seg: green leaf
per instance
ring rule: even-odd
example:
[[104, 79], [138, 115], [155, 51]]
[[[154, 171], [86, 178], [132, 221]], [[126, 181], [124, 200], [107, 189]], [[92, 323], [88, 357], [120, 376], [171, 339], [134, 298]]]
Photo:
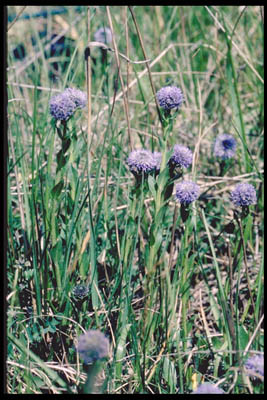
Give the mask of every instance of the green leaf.
[[118, 379], [121, 375], [122, 371], [122, 365], [123, 361], [122, 360], [125, 355], [126, 351], [126, 341], [129, 329], [130, 329], [131, 325], [132, 324], [127, 324], [122, 328], [120, 337], [117, 343], [116, 356], [116, 363], [117, 361], [116, 368], [116, 375]]
[[154, 177], [151, 175], [149, 175], [148, 178], [148, 183], [149, 189], [151, 193], [155, 200], [156, 198], [155, 182], [155, 181]]
[[40, 389], [44, 387], [46, 385], [45, 380], [43, 380], [34, 374], [33, 384], [37, 387], [36, 388]]
[[127, 238], [132, 238], [135, 233], [136, 233], [137, 225], [133, 218], [130, 216], [128, 217], [127, 226]]
[[73, 202], [75, 201], [75, 197], [77, 193], [77, 187], [78, 181], [79, 179], [77, 170], [71, 165], [69, 171], [70, 186], [71, 188], [70, 192], [71, 198], [73, 201]]
[[18, 340], [17, 338], [10, 334], [8, 334], [9, 339], [13, 342], [16, 347], [25, 354], [25, 356], [34, 362], [38, 364], [39, 369], [46, 373], [53, 383], [56, 383], [63, 388], [67, 388], [67, 386], [63, 379], [59, 377], [59, 376], [54, 370], [49, 368], [44, 362], [29, 349], [28, 349], [27, 345], [25, 346], [22, 340]]
[[157, 252], [160, 247], [162, 243], [163, 237], [162, 232], [161, 230], [157, 232], [155, 240], [155, 252]]
[[57, 162], [57, 172], [66, 164], [67, 158], [68, 157], [65, 157], [64, 153], [61, 149], [57, 154], [56, 156]]
[[216, 350], [220, 349], [222, 345], [222, 339], [219, 337], [214, 336], [213, 338], [212, 336], [212, 343], [213, 345]]
[[240, 325], [239, 328], [239, 333], [240, 347], [241, 349], [245, 349], [248, 343], [249, 339], [249, 335], [247, 331], [245, 329], [243, 325]]
[[170, 178], [169, 172], [169, 168], [167, 166], [158, 176], [158, 186], [161, 191], [165, 188]]
[[167, 357], [164, 358], [163, 367], [163, 377], [168, 384], [170, 389], [170, 394], [174, 394], [176, 390], [177, 375], [174, 363]]
[[60, 182], [55, 185], [52, 189], [51, 194], [53, 198], [57, 198], [60, 194], [61, 193], [64, 186], [64, 182], [62, 179]]

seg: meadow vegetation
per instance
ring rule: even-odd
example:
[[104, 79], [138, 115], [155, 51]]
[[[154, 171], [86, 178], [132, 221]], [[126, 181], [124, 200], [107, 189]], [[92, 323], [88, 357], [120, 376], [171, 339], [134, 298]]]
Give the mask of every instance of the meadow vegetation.
[[[259, 371], [248, 374], [245, 364], [249, 357], [263, 355], [263, 247], [263, 128], [263, 6], [78, 6], [57, 7], [53, 6], [9, 6], [7, 30], [7, 136], [8, 140], [7, 181], [6, 364], [6, 392], [11, 393], [79, 393], [90, 391], [85, 383], [90, 370], [77, 350], [78, 338], [89, 330], [100, 330], [109, 339], [109, 352], [98, 370], [94, 390], [110, 394], [190, 394], [203, 382], [212, 384], [227, 393], [240, 394], [263, 393], [263, 377]], [[65, 121], [56, 120], [50, 111], [50, 99], [67, 88], [78, 89], [87, 95], [87, 105], [79, 108]], [[160, 167], [146, 174], [129, 167], [129, 154], [138, 149], [161, 153]], [[183, 101], [180, 106], [167, 112], [159, 104], [156, 93], [165, 86], [175, 86], [181, 89]], [[250, 183], [256, 191], [256, 203], [246, 206], [236, 205], [230, 195], [239, 183]], [[192, 160], [182, 168], [170, 170], [168, 162], [176, 145], [184, 146], [192, 152]], [[215, 139], [222, 134], [232, 135], [236, 146], [230, 157], [222, 160], [214, 150]], [[175, 186], [184, 180], [197, 183], [199, 190], [190, 204], [181, 204]], [[94, 38], [95, 31], [108, 26], [114, 36], [105, 47]]]

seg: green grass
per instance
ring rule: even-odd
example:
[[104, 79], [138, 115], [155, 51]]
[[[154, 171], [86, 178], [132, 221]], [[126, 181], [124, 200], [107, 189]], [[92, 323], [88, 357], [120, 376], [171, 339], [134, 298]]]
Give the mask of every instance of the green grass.
[[[82, 393], [86, 379], [86, 370], [76, 350], [78, 336], [88, 329], [100, 329], [110, 340], [110, 355], [99, 377], [99, 389], [110, 394], [152, 393], [169, 394], [191, 393], [202, 381], [218, 384], [227, 394], [263, 393], [263, 384], [259, 378], [247, 377], [242, 367], [247, 356], [263, 352], [263, 199], [263, 11], [260, 6], [156, 6], [132, 6], [136, 25], [127, 7], [110, 6], [110, 12], [118, 51], [134, 62], [150, 59], [148, 71], [146, 63], [129, 63], [119, 55], [120, 69], [125, 88], [130, 86], [124, 99], [114, 51], [108, 51], [106, 64], [101, 62], [101, 50], [94, 46], [91, 50], [91, 133], [88, 137], [87, 109], [78, 110], [67, 123], [68, 142], [62, 142], [58, 134], [58, 126], [49, 113], [49, 98], [69, 86], [87, 91], [84, 51], [87, 44], [87, 7], [67, 7], [67, 13], [44, 18], [18, 19], [8, 31], [8, 142], [9, 152], [7, 172], [7, 360], [6, 393]], [[194, 153], [193, 166], [183, 171], [183, 178], [196, 180], [201, 189], [201, 197], [191, 205], [186, 220], [173, 196], [164, 196], [168, 178], [167, 161], [173, 144], [187, 145]], [[125, 163], [132, 148], [143, 148], [164, 153], [160, 174], [156, 177], [151, 176], [138, 185]], [[153, 92], [168, 84], [180, 86], [186, 99], [171, 123], [158, 114]], [[257, 190], [257, 204], [250, 207], [249, 214], [239, 218], [229, 198], [230, 192], [238, 182], [250, 182]], [[65, 67], [66, 53], [58, 57], [59, 70], [55, 80], [50, 79], [54, 60], [45, 57], [52, 33], [64, 34], [75, 41]], [[213, 143], [218, 134], [227, 132], [234, 136], [238, 144], [235, 157], [222, 166], [213, 153]], [[90, 6], [91, 41], [97, 28], [109, 25], [107, 10], [102, 6]], [[84, 302], [75, 302], [72, 291], [80, 282], [89, 286], [89, 294]], [[12, 51], [22, 40], [27, 54], [24, 60], [16, 60]], [[21, 16], [38, 12], [41, 7], [27, 6]], [[20, 6], [9, 6], [8, 13], [19, 13]], [[39, 37], [38, 32], [46, 27], [46, 36]], [[128, 37], [124, 34], [127, 15]]]

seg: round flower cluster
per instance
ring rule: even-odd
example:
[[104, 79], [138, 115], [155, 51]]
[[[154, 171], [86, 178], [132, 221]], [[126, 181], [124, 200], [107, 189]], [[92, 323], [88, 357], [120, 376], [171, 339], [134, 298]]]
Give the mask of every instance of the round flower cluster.
[[52, 97], [50, 100], [50, 112], [53, 117], [57, 120], [66, 121], [73, 115], [77, 108], [81, 108], [85, 107], [87, 101], [87, 97], [85, 93], [77, 89], [67, 88], [61, 93]]
[[245, 363], [245, 367], [249, 375], [253, 375], [255, 373], [261, 375], [263, 378], [264, 376], [264, 356], [259, 354], [260, 355], [255, 355], [247, 359], [247, 360]]
[[217, 136], [214, 146], [214, 155], [224, 160], [232, 158], [235, 154], [236, 150], [236, 141], [233, 136], [232, 136], [228, 134], [221, 134]]
[[112, 34], [111, 30], [107, 27], [102, 27], [104, 28], [100, 28], [95, 32], [94, 37], [95, 41], [100, 42], [106, 44], [110, 44], [112, 41]]
[[174, 108], [178, 110], [184, 100], [183, 94], [180, 88], [173, 86], [167, 86], [162, 88], [157, 92], [156, 96], [160, 106], [165, 110], [170, 110]]
[[186, 181], [184, 180], [176, 185], [176, 189], [175, 196], [178, 201], [182, 204], [187, 205], [191, 203], [196, 200], [199, 196], [200, 188], [195, 182], [191, 181]]
[[86, 285], [82, 284], [75, 286], [72, 291], [72, 296], [78, 300], [83, 300], [88, 295], [89, 289]]
[[188, 168], [192, 163], [193, 155], [191, 151], [188, 147], [181, 145], [176, 145], [174, 146], [173, 153], [169, 161], [170, 166], [175, 166]]
[[89, 330], [84, 334], [80, 335], [77, 348], [78, 351], [85, 362], [86, 363], [90, 363], [107, 357], [109, 353], [109, 340], [101, 331], [97, 330]]
[[246, 183], [241, 183], [237, 185], [236, 185], [234, 189], [231, 193], [230, 195], [230, 199], [234, 204], [234, 205], [242, 207], [247, 206], [254, 204], [256, 204], [257, 200], [256, 191], [253, 185]]
[[140, 150], [135, 150], [131, 152], [127, 160], [127, 163], [132, 173], [138, 175], [143, 174], [141, 173], [147, 174], [153, 171], [158, 169], [160, 167], [160, 163], [159, 162], [160, 156], [158, 152], [152, 153], [151, 151], [143, 149], [138, 149]]
[[202, 383], [204, 384], [200, 384], [197, 389], [193, 392], [191, 393], [194, 394], [224, 394], [225, 392], [220, 388], [212, 384], [208, 383]]
[[86, 106], [87, 102], [87, 97], [86, 93], [80, 90], [73, 88], [66, 88], [64, 92], [67, 97], [68, 97], [75, 103], [76, 107], [80, 107], [82, 108]]

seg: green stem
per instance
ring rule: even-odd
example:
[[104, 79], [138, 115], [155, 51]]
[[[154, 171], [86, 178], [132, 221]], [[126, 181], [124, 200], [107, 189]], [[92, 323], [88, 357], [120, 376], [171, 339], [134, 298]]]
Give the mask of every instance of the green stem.
[[169, 126], [167, 123], [164, 128], [162, 144], [163, 149], [162, 154], [162, 158], [159, 177], [158, 178], [158, 185], [156, 193], [155, 206], [155, 214], [154, 212], [155, 223], [154, 228], [151, 233], [154, 237], [154, 244], [151, 246], [150, 251], [148, 267], [148, 271], [149, 275], [154, 268], [156, 254], [158, 249], [156, 238], [161, 226], [161, 221], [157, 217], [162, 207], [164, 200], [163, 195], [165, 190], [166, 184], [166, 178], [164, 175], [164, 171], [166, 167], [167, 161], [167, 141], [170, 131]]
[[103, 362], [98, 360], [91, 365], [89, 366], [87, 366], [87, 379], [83, 389], [83, 393], [86, 394], [99, 394], [101, 391], [100, 387], [96, 389], [96, 386], [97, 376], [100, 372], [103, 367]]
[[[229, 311], [223, 286], [221, 278], [219, 266], [217, 260], [215, 251], [207, 221], [205, 215], [204, 210], [202, 210], [202, 216], [208, 239], [213, 259], [216, 275], [219, 291], [218, 290], [219, 299], [220, 303], [221, 303], [226, 334], [229, 347], [230, 350], [232, 350], [232, 342], [231, 327], [233, 323], [232, 318], [230, 311]], [[230, 353], [231, 363], [232, 361], [232, 356]]]
[[119, 306], [121, 311], [118, 320], [118, 326], [125, 326], [126, 322], [129, 317], [129, 312], [131, 312], [132, 286], [131, 282], [132, 270], [132, 259], [138, 238], [138, 232], [143, 209], [145, 185], [144, 178], [142, 176], [142, 183], [136, 185], [132, 190], [129, 215], [126, 227], [125, 239], [122, 245], [121, 260], [121, 286], [120, 301]]
[[182, 322], [184, 334], [184, 338], [183, 345], [184, 352], [186, 352], [187, 346], [187, 340], [186, 342], [187, 334], [187, 312], [188, 292], [186, 286], [188, 275], [188, 269], [189, 265], [188, 260], [188, 227], [190, 222], [188, 220], [185, 225], [184, 237], [183, 244], [184, 244], [183, 249], [183, 259], [182, 266], [183, 270], [182, 275], [182, 288], [183, 292], [182, 297]]
[[164, 217], [165, 210], [160, 216], [164, 202], [165, 202], [164, 195], [169, 179], [169, 173], [166, 167], [167, 163], [167, 153], [168, 137], [171, 131], [171, 123], [165, 120], [163, 134], [163, 138], [160, 142], [162, 150], [162, 158], [160, 172], [157, 178], [157, 185], [155, 198], [154, 215], [154, 220], [151, 226], [149, 245], [149, 254], [147, 264], [147, 277], [144, 290], [145, 300], [142, 331], [143, 337], [144, 374], [147, 367], [148, 359], [144, 356], [148, 351], [153, 333], [153, 324], [154, 314], [149, 311], [155, 303], [157, 296], [160, 292], [161, 288], [155, 287], [154, 286], [157, 268], [158, 255], [162, 240], [162, 220]]

